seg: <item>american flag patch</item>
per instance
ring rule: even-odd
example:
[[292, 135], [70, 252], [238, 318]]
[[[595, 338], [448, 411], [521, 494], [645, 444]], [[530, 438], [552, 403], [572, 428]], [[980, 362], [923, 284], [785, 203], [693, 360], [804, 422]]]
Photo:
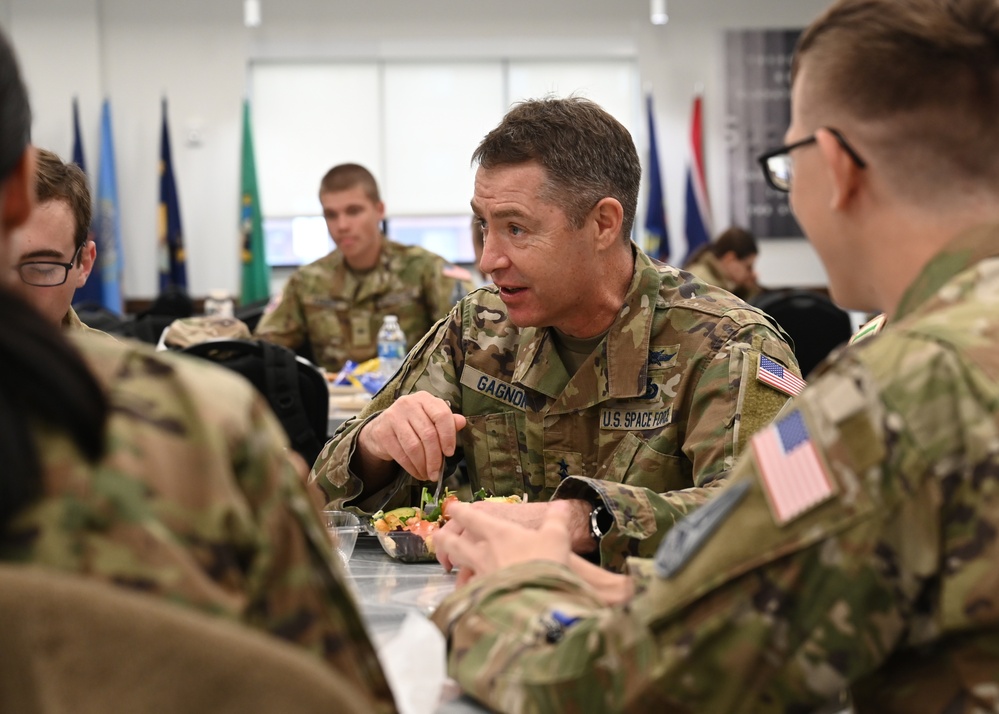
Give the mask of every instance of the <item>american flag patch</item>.
[[757, 376], [759, 381], [769, 385], [790, 396], [796, 396], [806, 387], [806, 382], [785, 368], [777, 362], [761, 354]]
[[755, 435], [751, 442], [763, 486], [776, 523], [782, 526], [830, 497], [836, 492], [834, 482], [825, 469], [799, 410], [794, 410], [788, 415]]

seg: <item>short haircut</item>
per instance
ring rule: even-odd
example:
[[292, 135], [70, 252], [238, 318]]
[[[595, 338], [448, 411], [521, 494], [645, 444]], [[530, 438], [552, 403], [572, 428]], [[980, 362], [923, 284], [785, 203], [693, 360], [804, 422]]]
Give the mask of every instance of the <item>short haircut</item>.
[[[994, 0], [838, 0], [800, 35], [792, 67], [792, 82], [805, 63], [808, 73], [808, 91], [821, 111], [841, 113], [872, 126], [874, 144], [889, 156], [883, 168], [894, 173], [900, 185], [915, 183], [927, 195], [926, 188], [945, 189], [949, 179], [967, 179], [999, 187], [999, 4]], [[814, 118], [820, 126], [824, 118], [820, 115]]]
[[380, 194], [376, 180], [369, 170], [358, 164], [347, 163], [334, 166], [322, 178], [319, 190], [320, 197], [325, 193], [340, 192], [357, 187], [361, 188], [373, 203], [381, 202]]
[[575, 227], [581, 227], [587, 214], [604, 197], [613, 197], [619, 201], [623, 209], [622, 237], [629, 241], [635, 218], [641, 174], [641, 166], [632, 137], [624, 126], [594, 102], [580, 97], [557, 98], [546, 97], [519, 103], [508, 112], [499, 125], [485, 136], [473, 154], [472, 161], [487, 169], [536, 161], [544, 168], [546, 179], [542, 199], [560, 207]]
[[75, 164], [64, 163], [54, 152], [38, 148], [37, 155], [36, 194], [39, 203], [57, 200], [66, 202], [70, 208], [75, 222], [74, 235], [74, 245], [77, 249], [86, 242], [91, 222], [92, 210], [92, 200], [87, 178], [83, 171]]
[[30, 141], [31, 113], [26, 89], [22, 79], [18, 64], [7, 36], [0, 32], [0, 179], [6, 179], [17, 165]]
[[739, 260], [758, 254], [758, 246], [754, 235], [743, 227], [733, 226], [724, 231], [713, 241], [708, 244], [712, 253], [717, 257], [720, 257], [732, 251]]

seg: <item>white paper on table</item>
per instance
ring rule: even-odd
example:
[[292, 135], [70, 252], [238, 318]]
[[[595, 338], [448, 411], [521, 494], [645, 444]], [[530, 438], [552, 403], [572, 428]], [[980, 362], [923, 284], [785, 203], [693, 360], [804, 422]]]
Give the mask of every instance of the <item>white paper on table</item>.
[[446, 644], [443, 635], [426, 617], [415, 611], [409, 611], [400, 628], [391, 639], [379, 648], [378, 655], [398, 708], [401, 714], [430, 714], [438, 708], [446, 676]]

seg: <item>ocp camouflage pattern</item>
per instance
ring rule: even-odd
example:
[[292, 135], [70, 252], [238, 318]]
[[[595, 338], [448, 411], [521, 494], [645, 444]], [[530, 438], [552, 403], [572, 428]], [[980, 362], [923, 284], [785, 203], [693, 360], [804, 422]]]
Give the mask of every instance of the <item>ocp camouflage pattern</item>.
[[[433, 616], [450, 641], [450, 673], [477, 698], [504, 712], [808, 712], [849, 690], [855, 712], [957, 714], [999, 710], [999, 226], [985, 226], [961, 236], [927, 266], [884, 331], [834, 355], [791, 407], [802, 414], [821, 463], [835, 484], [835, 495], [779, 528], [771, 512], [755, 447], [739, 459], [727, 488], [750, 488], [714, 533], [669, 578], [657, 577], [652, 559], [630, 559], [628, 565], [637, 593], [626, 607], [605, 608], [572, 572], [551, 563], [530, 563], [495, 573], [450, 596]], [[550, 622], [554, 611], [580, 619], [552, 637]]]
[[[459, 436], [473, 491], [483, 487], [497, 495], [526, 493], [530, 501], [550, 499], [553, 495], [601, 500], [614, 516], [617, 525], [601, 542], [604, 565], [616, 567], [627, 553], [643, 548], [654, 551], [660, 524], [669, 525], [691, 505], [701, 502], [720, 476], [728, 471], [748, 435], [772, 419], [788, 397], [755, 379], [761, 352], [798, 373], [793, 354], [782, 333], [766, 316], [724, 291], [666, 265], [656, 263], [636, 249], [635, 272], [619, 316], [593, 354], [570, 379], [553, 344], [553, 332], [547, 328], [518, 328], [511, 323], [495, 286], [482, 287], [468, 296], [417, 347], [385, 391], [396, 396], [424, 390], [446, 400], [469, 420]], [[340, 503], [358, 498], [362, 482], [347, 469], [359, 426], [386, 405], [377, 397], [357, 418], [346, 424], [321, 453], [312, 474], [331, 500]], [[417, 504], [420, 484], [401, 471], [397, 483], [412, 482], [413, 490], [402, 488], [392, 505]]]
[[389, 241], [383, 237], [380, 261], [370, 272], [358, 273], [349, 270], [341, 252], [336, 250], [293, 273], [286, 284], [277, 307], [262, 317], [255, 330], [256, 337], [296, 350], [308, 341], [318, 365], [331, 372], [339, 371], [348, 360], [360, 363], [377, 356], [377, 334], [385, 315], [396, 314], [410, 349], [462, 297], [473, 288], [468, 272], [449, 264], [443, 258], [420, 247], [404, 245]]
[[368, 697], [377, 711], [394, 712], [393, 699], [325, 531], [286, 452], [287, 441], [278, 422], [257, 392], [237, 375], [202, 361], [79, 333], [73, 340], [108, 393], [110, 405], [106, 457], [92, 468], [58, 435], [41, 435], [38, 448], [45, 460], [45, 488], [40, 501], [15, 519], [0, 551], [3, 560], [31, 563], [78, 573], [164, 598], [169, 601], [246, 624], [289, 641], [322, 658], [354, 684], [358, 697]]

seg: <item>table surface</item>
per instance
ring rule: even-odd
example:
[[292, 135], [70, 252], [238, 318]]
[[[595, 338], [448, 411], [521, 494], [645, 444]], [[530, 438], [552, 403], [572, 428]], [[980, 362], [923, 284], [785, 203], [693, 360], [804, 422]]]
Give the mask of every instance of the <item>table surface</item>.
[[[349, 579], [355, 589], [356, 599], [376, 647], [381, 647], [398, 631], [408, 613], [414, 610], [428, 617], [440, 602], [454, 590], [455, 575], [444, 571], [439, 563], [403, 563], [390, 558], [382, 549], [376, 537], [361, 533], [347, 567]], [[462, 695], [454, 682], [449, 680], [444, 689], [441, 706], [436, 710], [442, 714], [468, 714], [487, 711], [466, 696]]]

